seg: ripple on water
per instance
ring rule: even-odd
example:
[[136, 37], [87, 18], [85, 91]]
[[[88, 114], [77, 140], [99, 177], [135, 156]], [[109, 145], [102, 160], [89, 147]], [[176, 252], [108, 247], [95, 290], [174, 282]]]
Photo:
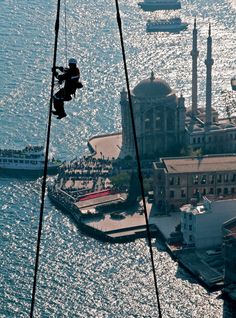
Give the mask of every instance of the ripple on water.
[[[37, 290], [36, 317], [72, 317], [91, 318], [158, 317], [148, 250], [145, 239], [123, 245], [102, 244], [81, 234], [70, 220], [59, 211], [46, 198], [38, 285]], [[67, 107], [68, 116], [64, 121], [52, 121], [51, 145], [60, 159], [71, 159], [82, 154], [90, 137], [105, 132], [111, 132], [120, 127], [119, 91], [126, 87], [114, 3], [108, 0], [102, 1], [72, 0], [67, 5], [67, 27], [68, 40], [67, 55], [78, 57], [84, 87]], [[55, 3], [48, 1], [0, 1], [0, 61], [1, 67], [0, 116], [0, 148], [23, 148], [27, 143], [40, 144], [44, 142], [49, 101], [55, 17]], [[178, 92], [182, 91], [189, 106], [191, 91], [191, 61], [190, 57], [193, 17], [197, 15], [199, 34], [199, 104], [205, 105], [205, 73], [206, 41], [209, 19], [212, 24], [214, 65], [213, 70], [213, 100], [217, 105], [222, 87], [229, 87], [229, 80], [235, 64], [235, 25], [234, 0], [182, 0], [181, 18], [190, 23], [189, 30], [178, 35], [145, 33], [146, 20], [155, 17], [172, 17], [175, 13], [168, 12], [146, 13], [139, 9], [136, 0], [120, 1], [121, 16], [131, 89], [142, 79], [149, 77], [152, 69], [157, 77], [164, 78]], [[0, 317], [28, 317], [29, 313], [39, 209], [40, 205], [40, 181], [29, 181], [0, 178], [0, 185], [0, 234]], [[155, 260], [163, 317], [203, 317], [216, 318], [222, 316], [222, 300], [217, 299], [218, 293], [209, 294], [200, 286], [164, 252], [154, 250]], [[62, 16], [57, 59], [59, 64], [65, 64], [64, 19]]]

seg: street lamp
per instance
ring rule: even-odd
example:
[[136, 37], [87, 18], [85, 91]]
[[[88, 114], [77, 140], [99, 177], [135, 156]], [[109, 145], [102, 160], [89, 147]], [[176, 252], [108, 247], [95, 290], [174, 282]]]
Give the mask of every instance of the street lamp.
[[235, 75], [232, 79], [231, 77], [231, 84], [232, 90], [236, 91], [236, 77]]

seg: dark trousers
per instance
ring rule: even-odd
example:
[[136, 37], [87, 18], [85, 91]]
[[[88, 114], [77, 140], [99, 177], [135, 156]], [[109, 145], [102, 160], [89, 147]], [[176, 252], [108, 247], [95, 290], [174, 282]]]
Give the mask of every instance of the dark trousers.
[[58, 115], [65, 115], [64, 105], [64, 101], [70, 101], [72, 99], [70, 95], [69, 94], [65, 94], [65, 92], [64, 88], [61, 88], [53, 97], [53, 99], [54, 107]]

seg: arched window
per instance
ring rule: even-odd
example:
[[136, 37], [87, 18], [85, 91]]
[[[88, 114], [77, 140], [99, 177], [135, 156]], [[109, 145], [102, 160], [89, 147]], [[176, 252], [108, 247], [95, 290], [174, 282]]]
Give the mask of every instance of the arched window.
[[175, 112], [174, 114], [173, 110], [167, 110], [167, 130], [175, 130]]

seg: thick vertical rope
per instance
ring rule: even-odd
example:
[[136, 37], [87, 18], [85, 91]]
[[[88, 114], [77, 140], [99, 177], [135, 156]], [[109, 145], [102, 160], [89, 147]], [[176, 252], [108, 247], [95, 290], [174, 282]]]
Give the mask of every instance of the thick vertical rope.
[[141, 193], [142, 197], [144, 211], [146, 226], [147, 235], [150, 253], [152, 268], [154, 280], [156, 295], [157, 302], [158, 308], [159, 318], [162, 318], [161, 305], [160, 307], [159, 293], [157, 285], [157, 280], [156, 276], [154, 260], [152, 247], [151, 240], [151, 235], [148, 220], [148, 216], [146, 206], [144, 190], [142, 174], [141, 170], [141, 166], [138, 148], [137, 138], [134, 118], [134, 114], [133, 109], [131, 96], [129, 82], [125, 52], [123, 38], [121, 20], [120, 16], [118, 0], [115, 0], [117, 15], [117, 21], [119, 29], [122, 52], [124, 66], [126, 81], [128, 97], [130, 110], [131, 119], [134, 141], [135, 151], [137, 163], [138, 177], [139, 177]]
[[66, 66], [68, 62], [67, 55], [67, 11], [66, 0], [64, 0], [64, 19], [65, 35], [65, 56], [66, 62], [65, 60], [65, 64]]
[[[42, 183], [41, 204], [40, 211], [37, 240], [36, 253], [34, 273], [34, 279], [32, 293], [31, 303], [30, 318], [33, 318], [36, 291], [37, 281], [37, 277], [39, 261], [40, 248], [41, 236], [42, 232], [43, 218], [44, 204], [46, 188], [46, 182], [48, 166], [48, 160], [50, 140], [51, 121], [52, 105], [53, 98], [54, 80], [54, 70], [52, 73], [51, 90], [51, 94], [50, 101], [48, 118], [47, 135], [44, 166], [44, 171]], [[55, 25], [55, 38], [54, 49], [53, 66], [53, 70], [55, 69], [56, 65], [57, 44], [58, 40], [59, 27], [60, 5], [60, 0], [58, 0], [57, 9], [57, 13]]]

